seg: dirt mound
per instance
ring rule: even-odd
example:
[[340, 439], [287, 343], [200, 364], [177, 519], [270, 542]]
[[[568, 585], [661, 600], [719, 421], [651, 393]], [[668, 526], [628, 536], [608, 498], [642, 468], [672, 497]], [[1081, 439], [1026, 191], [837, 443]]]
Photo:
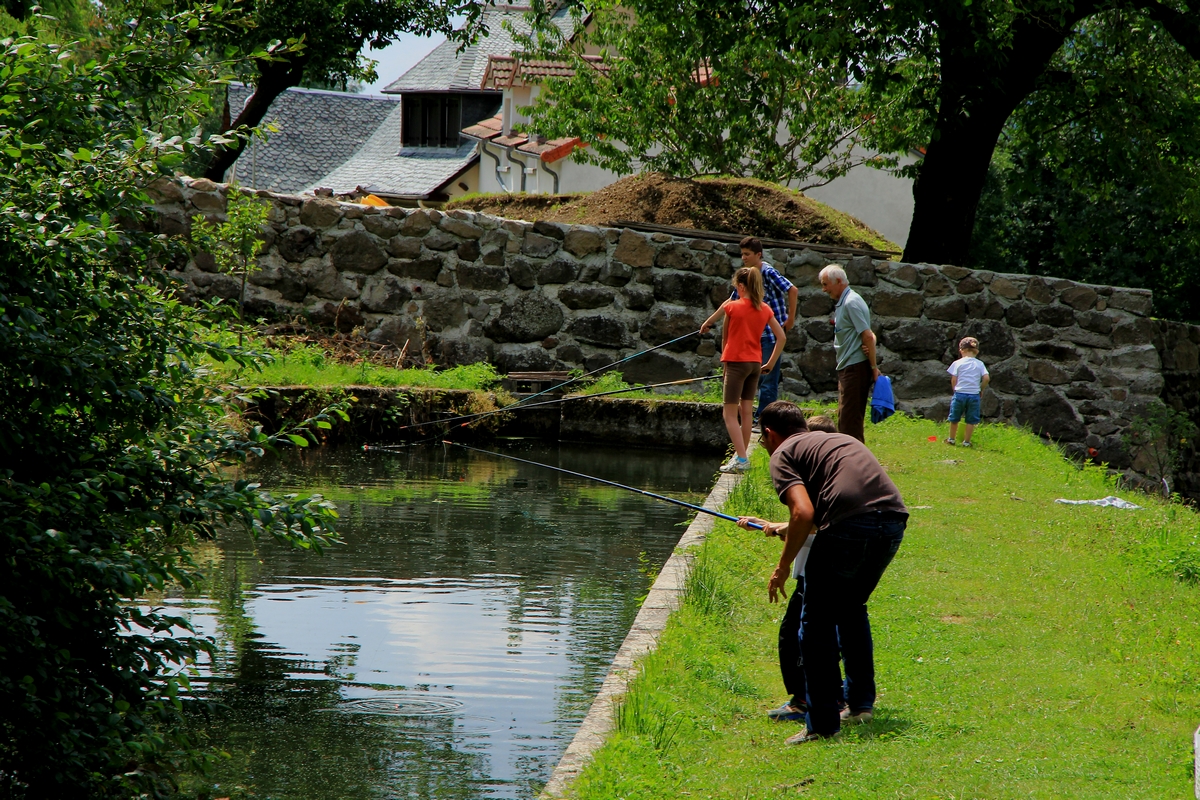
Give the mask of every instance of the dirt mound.
[[593, 193], [570, 195], [484, 195], [464, 198], [447, 204], [449, 208], [463, 208], [504, 217], [534, 221], [542, 220], [578, 224], [608, 225], [623, 220], [786, 240], [884, 250], [901, 249], [858, 220], [794, 191], [777, 185], [750, 179], [727, 178], [692, 180], [652, 173], [625, 178]]

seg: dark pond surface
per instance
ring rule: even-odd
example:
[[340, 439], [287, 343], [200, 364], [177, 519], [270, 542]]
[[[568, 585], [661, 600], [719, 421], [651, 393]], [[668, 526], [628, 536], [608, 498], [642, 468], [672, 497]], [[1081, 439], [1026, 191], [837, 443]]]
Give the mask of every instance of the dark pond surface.
[[[648, 498], [487, 455], [437, 446], [384, 455], [350, 449], [318, 450], [263, 464], [252, 476], [277, 492], [319, 492], [338, 503], [345, 543], [319, 556], [231, 534], [197, 555], [206, 562], [207, 584], [168, 602], [189, 614], [200, 632], [217, 637], [218, 652], [197, 683], [199, 694], [220, 701], [213, 712], [192, 718], [202, 740], [229, 753], [207, 785], [215, 797], [317, 800], [336, 798], [526, 798], [536, 796], [583, 717], [657, 570], [669, 555], [690, 512]], [[495, 446], [505, 452], [698, 502], [709, 489], [717, 463], [715, 458], [665, 452], [521, 442]]]

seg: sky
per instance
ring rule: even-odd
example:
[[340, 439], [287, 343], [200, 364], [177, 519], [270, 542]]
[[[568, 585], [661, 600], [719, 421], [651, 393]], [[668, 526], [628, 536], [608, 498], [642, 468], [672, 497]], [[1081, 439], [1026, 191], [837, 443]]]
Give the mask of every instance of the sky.
[[364, 93], [379, 94], [381, 90], [418, 62], [438, 44], [445, 40], [445, 36], [439, 35], [424, 37], [406, 33], [400, 35], [394, 43], [382, 50], [366, 50], [364, 54], [378, 62], [377, 71], [380, 79], [376, 82], [364, 88]]

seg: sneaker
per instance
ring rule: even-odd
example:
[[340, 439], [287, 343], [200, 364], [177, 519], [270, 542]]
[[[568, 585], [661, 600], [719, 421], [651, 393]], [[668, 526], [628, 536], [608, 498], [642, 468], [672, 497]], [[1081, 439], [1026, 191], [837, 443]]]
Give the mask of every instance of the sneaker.
[[786, 702], [778, 708], [768, 710], [767, 715], [769, 720], [780, 722], [787, 721], [803, 721], [806, 711], [802, 707], [793, 706], [790, 702]]
[[720, 467], [719, 471], [723, 473], [745, 473], [750, 467], [750, 463], [748, 458], [735, 457], [732, 461]]
[[843, 708], [840, 713], [840, 718], [842, 723], [853, 724], [862, 724], [869, 723], [873, 718], [873, 713], [871, 709], [867, 709], [857, 712], [853, 712], [848, 708]]
[[802, 731], [784, 740], [786, 745], [798, 745], [817, 740], [834, 738], [840, 735], [840, 731], [829, 735], [822, 735], [812, 732], [806, 727]]
[[948, 438], [944, 441], [948, 445], [953, 446], [957, 443], [956, 442], [954, 438]]
[[964, 441], [962, 444], [963, 447], [972, 447], [972, 443], [969, 441]]

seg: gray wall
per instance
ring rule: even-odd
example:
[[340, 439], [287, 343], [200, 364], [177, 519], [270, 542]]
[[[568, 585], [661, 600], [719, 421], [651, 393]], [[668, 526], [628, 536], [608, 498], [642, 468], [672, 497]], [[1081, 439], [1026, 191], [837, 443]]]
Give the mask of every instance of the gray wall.
[[[270, 229], [248, 297], [253, 313], [307, 316], [346, 330], [359, 328], [372, 340], [409, 345], [440, 365], [489, 360], [502, 371], [595, 368], [694, 330], [729, 292], [729, 278], [740, 262], [735, 245], [609, 228], [505, 220], [470, 212], [384, 208], [260, 193], [271, 205]], [[810, 250], [769, 250], [766, 257], [800, 288], [799, 321], [787, 341], [781, 388], [802, 400], [836, 398], [829, 298], [819, 291], [816, 274], [826, 263], [840, 263], [873, 310], [882, 370], [893, 377], [900, 409], [944, 420], [950, 399], [947, 368], [960, 336], [976, 335], [993, 378], [982, 407], [985, 418], [1024, 424], [1082, 456], [1091, 455], [1122, 470], [1143, 467], [1123, 446], [1124, 430], [1148, 405], [1165, 401], [1194, 415], [1200, 407], [1200, 327], [1152, 319], [1150, 292], [944, 266], [830, 257]], [[708, 374], [720, 362], [711, 333], [636, 360], [622, 370], [630, 382], [662, 381]], [[227, 189], [202, 180], [157, 184], [158, 209], [165, 232], [184, 232], [195, 213], [220, 214]], [[192, 298], [237, 297], [237, 280], [217, 272], [203, 257], [177, 271]], [[1195, 453], [1180, 486], [1200, 495]]]

